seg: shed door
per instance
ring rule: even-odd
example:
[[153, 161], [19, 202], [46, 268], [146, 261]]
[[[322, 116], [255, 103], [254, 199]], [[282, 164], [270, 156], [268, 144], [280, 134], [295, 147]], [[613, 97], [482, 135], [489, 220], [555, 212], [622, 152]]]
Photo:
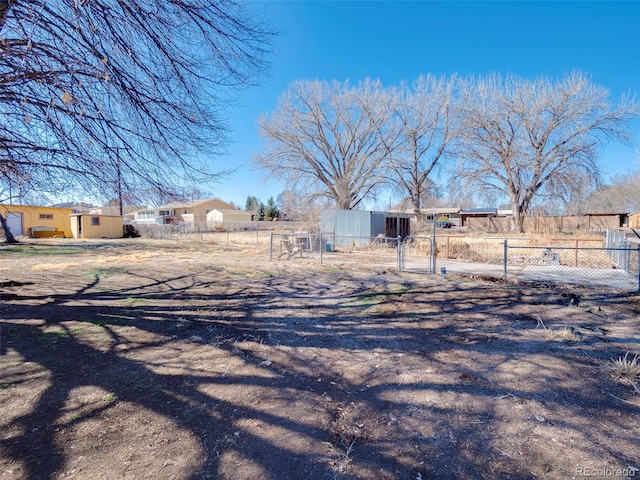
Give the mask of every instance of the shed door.
[[15, 236], [22, 236], [22, 213], [8, 213], [6, 218], [9, 229], [11, 233]]

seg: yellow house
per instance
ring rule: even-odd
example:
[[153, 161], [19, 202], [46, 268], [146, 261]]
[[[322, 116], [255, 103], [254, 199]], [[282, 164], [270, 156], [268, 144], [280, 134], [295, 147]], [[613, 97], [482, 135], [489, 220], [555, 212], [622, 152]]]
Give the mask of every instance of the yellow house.
[[72, 235], [69, 215], [74, 211], [70, 208], [45, 207], [22, 205], [6, 205], [4, 204], [0, 206], [0, 212], [7, 221], [9, 229], [14, 236], [25, 236], [34, 238], [51, 237], [63, 237], [70, 238]]
[[83, 239], [92, 238], [123, 238], [123, 220], [121, 216], [117, 215], [78, 214], [72, 214], [70, 217], [71, 230], [73, 238]]
[[636, 212], [629, 214], [629, 227], [634, 228], [640, 228], [640, 212]]

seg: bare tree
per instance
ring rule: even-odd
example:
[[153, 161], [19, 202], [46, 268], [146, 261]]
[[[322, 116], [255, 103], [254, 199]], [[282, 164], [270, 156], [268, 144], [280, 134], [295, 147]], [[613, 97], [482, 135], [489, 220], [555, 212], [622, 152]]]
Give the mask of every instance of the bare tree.
[[457, 77], [438, 78], [431, 75], [421, 76], [410, 85], [404, 83], [395, 92], [391, 101], [391, 107], [393, 114], [393, 134], [385, 136], [396, 142], [390, 146], [390, 154], [388, 158], [389, 167], [395, 174], [391, 179], [396, 188], [410, 199], [417, 219], [422, 220], [421, 209], [424, 197], [428, 197], [433, 185], [428, 179], [434, 169], [451, 153], [451, 147], [457, 135], [455, 128], [456, 111], [455, 92]]
[[608, 140], [628, 140], [626, 129], [629, 120], [639, 114], [638, 104], [625, 99], [613, 110], [608, 101], [609, 94], [607, 90], [590, 82], [583, 74], [573, 73], [556, 82], [543, 77], [532, 81], [512, 76], [492, 76], [467, 80], [461, 94], [464, 128], [460, 152], [459, 177], [479, 190], [499, 190], [509, 199], [513, 212], [512, 231], [522, 232], [524, 219], [533, 199], [551, 185], [569, 185], [577, 172], [595, 178], [599, 175], [597, 156], [599, 147]]
[[600, 186], [588, 199], [593, 210], [597, 212], [608, 213], [628, 213], [640, 211], [640, 169], [623, 175], [616, 175], [609, 184]]
[[579, 215], [583, 215], [587, 213], [593, 213], [593, 205], [590, 199], [593, 193], [598, 186], [599, 179], [580, 171], [576, 171], [573, 175], [566, 175], [561, 184], [554, 181], [550, 181], [543, 195], [540, 195], [539, 204], [545, 214]]
[[271, 33], [240, 4], [210, 0], [159, 0], [152, 2], [48, 0], [1, 0], [0, 5], [0, 104], [3, 120], [0, 124], [0, 186], [29, 184], [35, 190], [63, 193], [73, 190], [103, 191], [108, 198], [115, 192], [151, 189], [170, 193], [179, 185], [204, 183], [215, 177], [208, 164], [209, 157], [221, 151], [227, 135], [224, 110], [235, 91], [259, 80], [267, 67], [266, 59]]
[[355, 209], [364, 200], [371, 197], [383, 180], [382, 162], [387, 154], [384, 141], [381, 137], [385, 131], [383, 125], [388, 121], [389, 115], [385, 98], [386, 93], [378, 81], [367, 80], [354, 87], [347, 82], [297, 81], [290, 85], [279, 101], [277, 109], [269, 115], [259, 119], [260, 134], [267, 140], [266, 152], [253, 158], [257, 165], [273, 175], [284, 179], [292, 190], [297, 190], [312, 198], [330, 198], [340, 209]]

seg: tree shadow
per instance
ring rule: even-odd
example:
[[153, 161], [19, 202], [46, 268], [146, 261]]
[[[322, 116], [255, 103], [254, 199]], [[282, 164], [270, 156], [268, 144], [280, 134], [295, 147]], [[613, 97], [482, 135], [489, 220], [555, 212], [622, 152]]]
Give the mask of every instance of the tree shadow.
[[[517, 314], [518, 305], [545, 306], [562, 301], [560, 294], [530, 287], [524, 297], [510, 289], [462, 281], [418, 282], [405, 276], [307, 272], [263, 278], [220, 278], [220, 271], [198, 270], [178, 275], [145, 273], [132, 270], [117, 277], [94, 277], [55, 295], [39, 292], [37, 280], [22, 291], [2, 317], [1, 355], [14, 351], [46, 371], [50, 381], [30, 410], [11, 419], [14, 435], [2, 441], [3, 458], [23, 466], [25, 479], [55, 478], [68, 468], [69, 454], [60, 438], [63, 429], [95, 419], [118, 403], [132, 404], [170, 420], [194, 437], [202, 449], [190, 478], [231, 478], [249, 471], [268, 478], [410, 478], [420, 474], [425, 478], [537, 478], [548, 461], [548, 450], [530, 445], [519, 457], [494, 441], [507, 410], [532, 408], [526, 428], [553, 428], [583, 438], [595, 418], [605, 418], [614, 428], [639, 411], [633, 404], [604, 400], [602, 380], [560, 383], [558, 379], [597, 367], [599, 361], [618, 347], [615, 340], [598, 351], [599, 339], [576, 343], [549, 341], [534, 317]], [[114, 396], [112, 401], [60, 423], [74, 389], [94, 386]], [[622, 465], [636, 461], [624, 449], [616, 450], [614, 444], [633, 444], [635, 432], [621, 430], [600, 445], [584, 441], [586, 458], [606, 453]], [[72, 328], [71, 323], [99, 329], [103, 343], [91, 343]], [[20, 381], [4, 371], [2, 384]], [[232, 467], [225, 455], [242, 460]], [[217, 363], [199, 366], [198, 358]], [[537, 458], [534, 470], [525, 459]], [[190, 361], [179, 358], [187, 351]]]

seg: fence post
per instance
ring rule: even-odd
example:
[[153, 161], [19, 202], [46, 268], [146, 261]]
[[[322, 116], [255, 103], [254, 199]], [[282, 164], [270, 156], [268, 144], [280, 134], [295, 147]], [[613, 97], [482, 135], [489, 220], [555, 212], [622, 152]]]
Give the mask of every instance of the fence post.
[[397, 267], [399, 271], [402, 271], [401, 256], [401, 237], [402, 236], [398, 235], [397, 240]]
[[272, 260], [272, 256], [273, 252], [272, 253], [273, 247], [273, 232], [271, 232], [270, 235], [269, 252], [269, 260]]
[[637, 250], [638, 264], [638, 293], [640, 293], [640, 245], [639, 245]]
[[257, 221], [256, 224], [256, 246], [259, 246], [259, 221]]
[[432, 244], [432, 256], [431, 254], [432, 260], [432, 274], [436, 274], [437, 253], [437, 246], [435, 232], [435, 226], [434, 228], [434, 234]]
[[504, 247], [503, 260], [504, 278], [507, 279], [508, 269], [508, 241], [509, 240], [505, 239], [503, 249]]
[[323, 238], [322, 233], [319, 233], [319, 241], [320, 259], [320, 263], [322, 266], [323, 262], [323, 251], [326, 247], [323, 241]]

